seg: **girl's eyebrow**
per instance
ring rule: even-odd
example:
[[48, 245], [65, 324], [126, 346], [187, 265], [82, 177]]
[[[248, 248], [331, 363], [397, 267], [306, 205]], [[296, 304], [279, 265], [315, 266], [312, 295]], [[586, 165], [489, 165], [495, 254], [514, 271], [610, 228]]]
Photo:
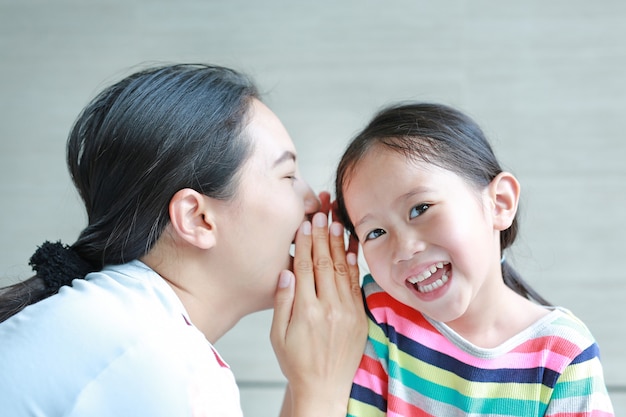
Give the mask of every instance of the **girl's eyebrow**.
[[[397, 202], [405, 201], [417, 195], [427, 193], [432, 191], [432, 189], [425, 186], [419, 186], [401, 195], [394, 200], [394, 203], [399, 203]], [[354, 223], [354, 229], [357, 229], [359, 226], [368, 221], [371, 216], [370, 214], [366, 214], [366, 215], [362, 217], [359, 221]]]
[[291, 160], [296, 163], [296, 154], [290, 151], [284, 151], [278, 159], [277, 158], [273, 164], [273, 168], [287, 161]]
[[407, 200], [417, 195], [427, 193], [432, 191], [432, 189], [425, 186], [418, 186], [405, 193], [396, 198], [395, 202], [397, 202]]
[[363, 217], [357, 222], [354, 224], [354, 228], [355, 230], [364, 223], [372, 216], [368, 214]]

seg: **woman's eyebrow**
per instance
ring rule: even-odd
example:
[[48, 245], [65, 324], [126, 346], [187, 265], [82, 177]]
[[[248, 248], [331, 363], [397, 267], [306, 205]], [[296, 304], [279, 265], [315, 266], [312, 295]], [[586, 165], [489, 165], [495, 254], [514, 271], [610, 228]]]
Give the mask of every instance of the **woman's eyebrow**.
[[296, 160], [296, 154], [290, 151], [286, 151], [274, 162], [273, 167], [275, 167], [287, 161], [292, 160], [294, 163]]

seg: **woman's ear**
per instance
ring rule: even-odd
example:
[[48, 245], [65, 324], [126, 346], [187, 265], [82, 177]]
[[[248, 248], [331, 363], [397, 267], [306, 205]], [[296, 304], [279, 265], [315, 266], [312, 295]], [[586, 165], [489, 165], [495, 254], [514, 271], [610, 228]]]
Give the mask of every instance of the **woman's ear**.
[[169, 205], [169, 212], [171, 224], [174, 231], [179, 237], [188, 243], [201, 249], [208, 249], [214, 246], [216, 241], [216, 234], [214, 214], [211, 206], [209, 202], [209, 198], [198, 192], [189, 188], [185, 188], [178, 191], [171, 199]]
[[520, 194], [520, 185], [516, 178], [510, 173], [506, 172], [502, 172], [493, 179], [489, 186], [489, 194], [493, 205], [492, 210], [493, 221], [495, 229], [500, 231], [508, 229], [515, 218], [518, 206]]

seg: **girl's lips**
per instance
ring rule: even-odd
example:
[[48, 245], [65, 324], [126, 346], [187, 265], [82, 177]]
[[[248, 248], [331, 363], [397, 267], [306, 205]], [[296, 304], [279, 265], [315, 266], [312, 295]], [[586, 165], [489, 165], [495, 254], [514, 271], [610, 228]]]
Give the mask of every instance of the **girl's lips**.
[[440, 261], [435, 263], [424, 269], [424, 270], [417, 274], [408, 278], [407, 281], [413, 284], [421, 284], [426, 285], [427, 281], [431, 283], [438, 279], [441, 275], [446, 273], [449, 268], [450, 263], [446, 261], [444, 262]]
[[426, 301], [432, 300], [440, 297], [447, 291], [448, 285], [452, 276], [452, 270], [449, 262], [439, 262], [434, 264], [416, 276], [413, 276], [406, 280], [407, 287], [412, 290], [412, 292], [420, 298]]

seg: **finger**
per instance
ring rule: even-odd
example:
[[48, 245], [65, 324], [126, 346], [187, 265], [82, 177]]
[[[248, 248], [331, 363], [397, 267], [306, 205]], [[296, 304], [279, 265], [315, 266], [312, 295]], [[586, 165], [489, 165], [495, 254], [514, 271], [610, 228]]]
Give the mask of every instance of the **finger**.
[[315, 297], [314, 261], [312, 256], [313, 246], [311, 221], [303, 222], [296, 235], [294, 256], [293, 263], [293, 271], [295, 275], [296, 282], [295, 289], [295, 295], [296, 299], [300, 298], [305, 299]]
[[315, 281], [318, 298], [323, 297], [337, 297], [337, 290], [334, 277], [335, 274], [333, 260], [330, 253], [329, 242], [328, 220], [326, 215], [322, 213], [317, 213], [313, 218], [313, 228], [312, 232], [313, 240], [313, 261], [315, 276]]
[[350, 270], [346, 256], [344, 234], [344, 228], [339, 222], [333, 222], [330, 227], [330, 250], [334, 266], [335, 278], [335, 284], [338, 289], [340, 298], [343, 300], [350, 296]]
[[331, 209], [331, 198], [330, 193], [326, 191], [321, 191], [318, 196], [321, 204], [319, 210], [321, 212], [327, 215], [328, 216]]
[[359, 246], [359, 242], [357, 237], [353, 234], [349, 234], [348, 245], [347, 252], [349, 253], [353, 253], [358, 256]]
[[341, 218], [339, 215], [338, 203], [337, 200], [335, 200], [330, 203], [331, 208], [330, 209], [332, 216], [332, 220], [334, 221], [341, 222]]
[[363, 302], [360, 283], [360, 273], [358, 265], [357, 254], [353, 252], [349, 252], [347, 255], [347, 260], [349, 272], [350, 280], [350, 292], [353, 299], [360, 307], [362, 311], [363, 308]]
[[292, 271], [283, 270], [279, 276], [278, 284], [274, 300], [274, 311], [270, 334], [270, 338], [273, 344], [278, 344], [282, 346], [290, 323], [294, 299], [294, 277]]

